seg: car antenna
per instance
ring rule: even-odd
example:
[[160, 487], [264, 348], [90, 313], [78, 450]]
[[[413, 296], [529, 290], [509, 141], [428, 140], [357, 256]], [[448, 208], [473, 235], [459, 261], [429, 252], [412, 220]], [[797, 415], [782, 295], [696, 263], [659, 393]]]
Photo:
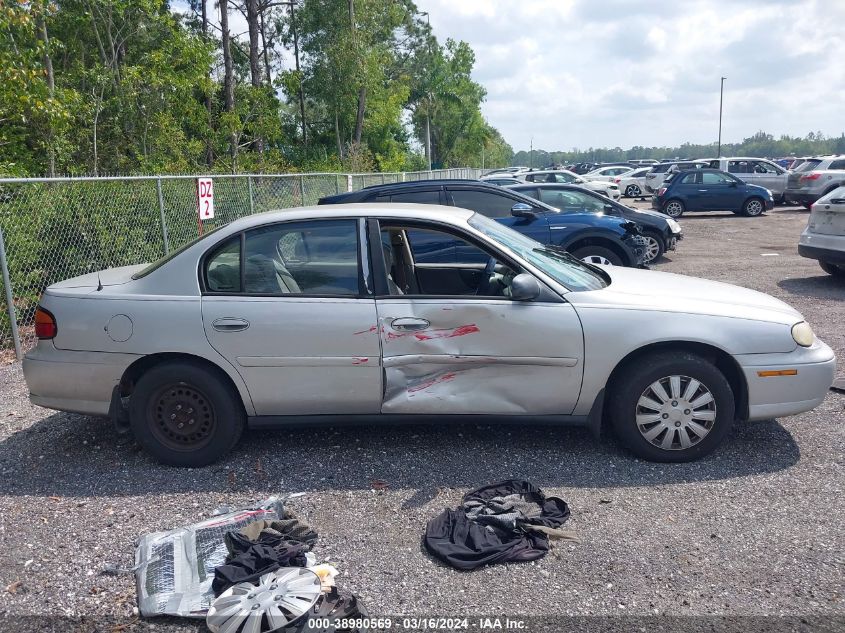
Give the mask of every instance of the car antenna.
[[98, 270], [97, 274], [98, 280], [98, 284], [97, 291], [102, 291], [103, 287], [100, 277], [100, 274]]

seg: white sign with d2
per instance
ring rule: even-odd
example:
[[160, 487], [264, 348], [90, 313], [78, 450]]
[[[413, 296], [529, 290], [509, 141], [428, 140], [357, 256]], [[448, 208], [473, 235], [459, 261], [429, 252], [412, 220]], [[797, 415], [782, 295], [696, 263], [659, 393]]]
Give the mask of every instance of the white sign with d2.
[[197, 190], [198, 216], [200, 220], [214, 219], [214, 206], [213, 183], [211, 178], [197, 178]]

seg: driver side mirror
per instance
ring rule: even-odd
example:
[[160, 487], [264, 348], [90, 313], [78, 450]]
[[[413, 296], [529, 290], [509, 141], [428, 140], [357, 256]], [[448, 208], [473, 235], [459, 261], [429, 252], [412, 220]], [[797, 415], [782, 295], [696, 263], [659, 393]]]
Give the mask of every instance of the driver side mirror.
[[511, 299], [517, 301], [531, 301], [539, 297], [541, 293], [541, 287], [539, 281], [531, 275], [526, 273], [522, 273], [517, 275], [512, 279], [510, 288], [511, 292]]
[[603, 210], [604, 213], [608, 215], [621, 215], [617, 211], [615, 206], [610, 204], [605, 204]]
[[533, 207], [530, 204], [522, 202], [518, 202], [513, 205], [511, 210], [511, 214], [515, 217], [528, 218], [532, 219], [536, 217], [536, 214]]
[[728, 184], [728, 186], [733, 187], [735, 187], [734, 188], [738, 186], [738, 184], [737, 182], [732, 180]]

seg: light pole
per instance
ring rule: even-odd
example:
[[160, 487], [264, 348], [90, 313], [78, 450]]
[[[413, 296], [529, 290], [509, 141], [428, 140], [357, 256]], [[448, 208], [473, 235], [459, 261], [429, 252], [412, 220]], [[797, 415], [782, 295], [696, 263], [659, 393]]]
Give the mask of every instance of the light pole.
[[717, 154], [717, 158], [721, 158], [721, 141], [722, 119], [723, 93], [725, 77], [721, 77], [720, 92], [719, 122], [718, 137]]
[[[430, 122], [430, 113], [432, 97], [430, 91], [427, 96], [429, 101], [426, 105], [425, 145], [425, 155], [426, 155], [428, 171], [431, 172], [432, 168], [431, 153]], [[430, 37], [430, 17], [428, 12], [419, 12], [419, 15], [424, 15], [427, 19], [427, 24], [429, 28], [429, 39]], [[429, 41], [429, 55], [431, 55], [430, 38]]]

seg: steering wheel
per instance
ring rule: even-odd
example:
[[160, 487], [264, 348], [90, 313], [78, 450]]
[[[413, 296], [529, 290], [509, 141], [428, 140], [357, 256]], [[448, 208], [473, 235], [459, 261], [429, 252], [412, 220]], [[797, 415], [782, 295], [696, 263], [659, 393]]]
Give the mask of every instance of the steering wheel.
[[491, 287], [490, 279], [494, 272], [497, 261], [495, 257], [489, 257], [482, 274], [482, 278], [476, 293], [477, 296], [484, 296], [490, 293]]

